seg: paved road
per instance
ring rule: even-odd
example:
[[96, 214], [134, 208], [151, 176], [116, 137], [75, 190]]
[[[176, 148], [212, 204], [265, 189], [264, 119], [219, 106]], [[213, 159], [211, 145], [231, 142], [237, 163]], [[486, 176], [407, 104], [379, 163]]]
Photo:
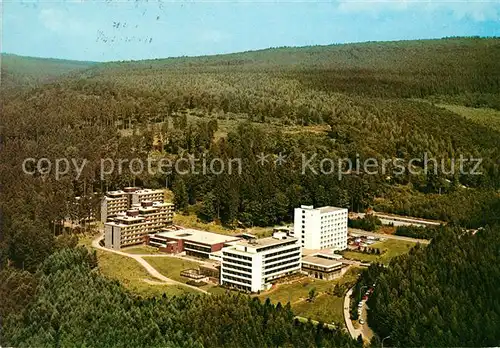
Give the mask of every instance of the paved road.
[[344, 305], [343, 307], [344, 319], [347, 329], [349, 333], [353, 339], [357, 339], [357, 338], [361, 332], [360, 332], [354, 328], [353, 324], [350, 318], [350, 298], [352, 294], [354, 288], [351, 288], [346, 294], [344, 298]]
[[429, 244], [430, 242], [429, 240], [412, 238], [403, 236], [401, 236], [386, 234], [370, 232], [358, 229], [350, 228], [348, 229], [351, 235], [352, 234], [377, 237], [378, 238], [392, 239], [405, 241], [418, 243], [425, 244]]
[[[373, 214], [379, 218], [384, 224], [388, 224], [392, 223], [396, 226], [412, 225], [427, 226], [431, 225], [434, 226], [438, 226], [444, 223], [444, 222], [436, 220], [428, 220], [417, 218], [405, 216], [401, 216], [392, 214], [375, 212], [374, 210]], [[351, 213], [355, 216], [362, 218], [367, 214], [364, 213]]]
[[[92, 242], [92, 247], [107, 252], [109, 252], [124, 256], [129, 257], [135, 260], [144, 267], [149, 274], [155, 278], [160, 280], [167, 284], [174, 285], [178, 285], [190, 288], [197, 291], [207, 294], [209, 294], [208, 292], [200, 288], [183, 283], [174, 280], [164, 276], [160, 273], [145, 260], [141, 257], [144, 255], [138, 255], [125, 253], [117, 250], [111, 249], [106, 248], [99, 245], [99, 242], [102, 238], [103, 234], [101, 232]], [[151, 256], [150, 254], [145, 256]]]
[[399, 222], [401, 226], [402, 225], [408, 225], [415, 224], [425, 226], [430, 226], [428, 225], [437, 226], [443, 224], [443, 222], [441, 221], [433, 220], [427, 220], [416, 218], [411, 217], [394, 215], [390, 214], [382, 213], [375, 212], [375, 215], [381, 219], [384, 219], [389, 221], [390, 222]]
[[365, 300], [363, 306], [362, 317], [365, 323], [359, 327], [355, 328], [350, 318], [350, 299], [354, 288], [353, 286], [346, 294], [344, 298], [344, 306], [343, 310], [344, 316], [344, 320], [349, 333], [353, 339], [357, 339], [360, 334], [361, 334], [364, 340], [369, 342], [373, 336], [373, 332], [370, 328], [367, 323], [367, 308]]

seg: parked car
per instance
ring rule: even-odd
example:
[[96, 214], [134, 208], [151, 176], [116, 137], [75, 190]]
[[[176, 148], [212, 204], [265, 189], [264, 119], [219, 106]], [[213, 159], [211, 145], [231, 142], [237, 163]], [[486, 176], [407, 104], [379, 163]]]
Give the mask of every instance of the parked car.
[[363, 302], [359, 302], [358, 307], [362, 307], [363, 306]]
[[364, 320], [362, 319], [360, 319], [359, 322], [362, 326], [364, 324]]
[[366, 301], [368, 298], [368, 296], [366, 295], [363, 297], [363, 301]]

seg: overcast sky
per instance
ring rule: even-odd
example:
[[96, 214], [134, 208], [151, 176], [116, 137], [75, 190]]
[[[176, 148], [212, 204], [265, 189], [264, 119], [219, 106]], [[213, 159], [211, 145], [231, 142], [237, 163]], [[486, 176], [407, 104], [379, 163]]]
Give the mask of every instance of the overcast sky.
[[103, 1], [82, 0], [78, 1], [50, 0], [27, 1], [17, 0], [3, 0], [3, 11], [2, 52], [34, 56], [100, 61], [121, 60], [201, 55], [234, 52], [281, 46], [297, 46], [367, 41], [431, 38], [450, 36], [500, 36], [500, 0], [495, 2], [423, 1], [290, 1], [286, 2], [254, 1], [173, 1], [139, 0]]

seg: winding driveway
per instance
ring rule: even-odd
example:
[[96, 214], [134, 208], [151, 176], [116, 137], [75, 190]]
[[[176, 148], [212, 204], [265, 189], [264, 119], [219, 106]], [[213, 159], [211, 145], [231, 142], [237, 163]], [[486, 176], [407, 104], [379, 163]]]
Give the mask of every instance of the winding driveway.
[[102, 239], [103, 235], [101, 232], [92, 242], [92, 247], [101, 251], [114, 253], [122, 256], [129, 257], [135, 260], [145, 268], [148, 273], [153, 277], [162, 281], [167, 285], [178, 285], [190, 288], [197, 291], [207, 294], [209, 294], [208, 292], [200, 288], [176, 281], [165, 276], [160, 273], [145, 260], [144, 261], [143, 256], [152, 256], [150, 255], [142, 255], [130, 254], [120, 251], [106, 248], [99, 245], [99, 241]]
[[368, 341], [372, 339], [373, 333], [369, 327], [367, 323], [367, 315], [366, 317], [367, 309], [366, 302], [363, 303], [363, 314], [362, 316], [365, 322], [365, 323], [356, 329], [353, 324], [350, 318], [350, 300], [354, 287], [347, 292], [344, 298], [344, 311], [343, 309], [345, 323], [350, 335], [353, 339], [357, 339], [359, 335], [362, 335], [363, 339]]
[[350, 298], [352, 294], [354, 288], [350, 288], [347, 292], [344, 298], [344, 308], [343, 306], [344, 319], [347, 329], [353, 339], [357, 339], [357, 338], [361, 332], [360, 331], [355, 329], [352, 322], [350, 318]]

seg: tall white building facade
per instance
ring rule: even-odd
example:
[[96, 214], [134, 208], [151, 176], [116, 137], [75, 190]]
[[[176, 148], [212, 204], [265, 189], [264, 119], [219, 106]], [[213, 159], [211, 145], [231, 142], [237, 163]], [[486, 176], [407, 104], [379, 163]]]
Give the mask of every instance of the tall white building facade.
[[344, 208], [331, 207], [329, 206], [318, 208], [303, 205], [299, 208], [295, 208], [294, 213], [294, 237], [298, 239], [302, 247], [308, 249], [324, 249], [343, 250], [347, 248], [348, 218], [348, 210]]
[[242, 240], [236, 242], [232, 245], [222, 249], [221, 275], [221, 283], [242, 290], [252, 292], [256, 292], [269, 289], [273, 280], [301, 271], [301, 248], [297, 239], [289, 236], [285, 233], [281, 232], [276, 232], [272, 237], [260, 239]]

